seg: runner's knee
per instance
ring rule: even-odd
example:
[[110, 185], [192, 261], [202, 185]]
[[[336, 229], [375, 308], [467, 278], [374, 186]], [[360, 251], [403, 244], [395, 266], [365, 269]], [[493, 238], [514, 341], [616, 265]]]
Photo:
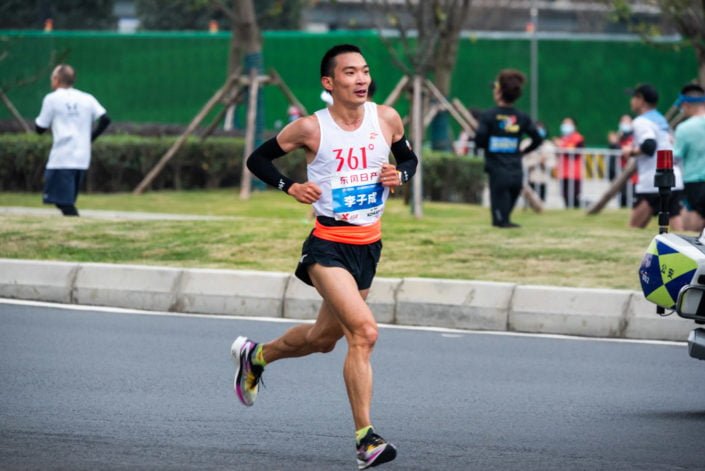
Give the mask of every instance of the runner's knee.
[[371, 322], [365, 324], [354, 331], [352, 337], [352, 344], [366, 348], [372, 349], [377, 341], [378, 335], [378, 330], [377, 325]]

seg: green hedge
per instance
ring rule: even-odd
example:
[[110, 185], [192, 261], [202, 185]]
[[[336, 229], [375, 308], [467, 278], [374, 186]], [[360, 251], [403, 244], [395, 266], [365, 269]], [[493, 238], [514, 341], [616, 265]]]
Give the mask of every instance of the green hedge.
[[[155, 190], [231, 187], [239, 185], [242, 166], [243, 142], [240, 138], [212, 137], [203, 142], [198, 138], [190, 138], [154, 181], [151, 188]], [[176, 137], [143, 137], [124, 135], [107, 135], [100, 138], [93, 145], [92, 165], [87, 173], [86, 192], [121, 192], [132, 191], [155, 165], [175, 141]], [[460, 157], [449, 154], [424, 151], [423, 169], [424, 181], [424, 198], [429, 200], [479, 203], [485, 182], [481, 159]], [[26, 134], [0, 134], [0, 191], [41, 191], [44, 167], [51, 145], [51, 137]], [[275, 162], [282, 172], [299, 181], [306, 180], [305, 158], [302, 151], [296, 151], [293, 155]]]

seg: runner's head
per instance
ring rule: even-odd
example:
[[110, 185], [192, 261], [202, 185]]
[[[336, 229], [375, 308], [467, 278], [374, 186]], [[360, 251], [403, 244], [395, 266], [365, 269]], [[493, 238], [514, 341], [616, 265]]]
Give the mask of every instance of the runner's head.
[[652, 109], [656, 108], [659, 100], [659, 95], [656, 89], [651, 84], [641, 84], [630, 90], [631, 94], [630, 105], [633, 112], [638, 113], [643, 113]]
[[689, 117], [698, 114], [702, 114], [705, 109], [705, 89], [697, 84], [687, 84], [681, 89], [678, 101], [681, 108], [685, 115]]
[[70, 65], [66, 64], [58, 64], [54, 69], [51, 76], [51, 83], [53, 89], [60, 88], [67, 88], [73, 86], [75, 79], [75, 71]]
[[499, 101], [500, 100], [509, 105], [513, 104], [521, 95], [522, 91], [522, 87], [525, 81], [525, 75], [516, 69], [502, 69], [498, 75], [493, 85], [495, 101]]
[[321, 76], [321, 83], [324, 89], [330, 92], [334, 99], [334, 104], [339, 96], [343, 101], [364, 102], [367, 98], [368, 88], [371, 81], [368, 66], [360, 50], [357, 46], [349, 44], [343, 44], [332, 47], [322, 57], [320, 70]]

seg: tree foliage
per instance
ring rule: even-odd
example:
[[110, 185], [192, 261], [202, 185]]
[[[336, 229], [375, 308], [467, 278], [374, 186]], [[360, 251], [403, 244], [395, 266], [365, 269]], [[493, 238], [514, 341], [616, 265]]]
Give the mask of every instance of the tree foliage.
[[114, 0], [94, 0], [90, 2], [79, 0], [64, 0], [60, 1], [38, 0], [3, 0], [0, 4], [0, 29], [43, 29], [45, 19], [52, 18], [54, 29], [71, 30], [93, 30], [114, 29], [118, 20], [113, 14]]
[[[140, 27], [145, 30], [206, 30], [211, 20], [216, 20], [221, 30], [230, 30], [231, 22], [223, 12], [224, 7], [228, 7], [231, 2], [227, 0], [220, 1], [216, 0], [136, 0], [135, 5], [137, 16], [140, 22]], [[262, 30], [281, 29], [299, 29], [303, 0], [259, 0], [254, 2], [257, 15], [257, 21]]]
[[[705, 2], [690, 0], [648, 0], [644, 3], [659, 7], [667, 19], [671, 21], [685, 42], [693, 47], [698, 63], [698, 80], [701, 84], [705, 84]], [[616, 20], [627, 22], [633, 31], [640, 34], [644, 39], [648, 40], [660, 34], [659, 29], [639, 21], [628, 0], [606, 0], [612, 5]]]

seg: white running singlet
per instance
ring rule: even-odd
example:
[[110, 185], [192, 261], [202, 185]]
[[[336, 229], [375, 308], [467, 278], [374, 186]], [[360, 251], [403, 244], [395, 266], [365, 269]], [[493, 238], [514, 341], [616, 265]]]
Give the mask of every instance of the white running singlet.
[[364, 105], [364, 117], [360, 126], [354, 131], [345, 131], [336, 124], [327, 108], [316, 112], [321, 134], [320, 144], [315, 157], [307, 168], [308, 181], [316, 183], [322, 190], [321, 198], [312, 205], [317, 216], [326, 216], [345, 221], [355, 225], [368, 225], [377, 222], [382, 215], [389, 190], [379, 182], [382, 164], [389, 162], [390, 146], [386, 141], [379, 124], [377, 105], [367, 101]]

